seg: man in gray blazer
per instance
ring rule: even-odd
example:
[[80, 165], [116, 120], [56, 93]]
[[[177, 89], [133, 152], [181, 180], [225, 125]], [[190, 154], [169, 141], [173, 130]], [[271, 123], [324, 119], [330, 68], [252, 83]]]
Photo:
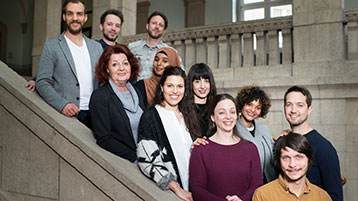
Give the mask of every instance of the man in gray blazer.
[[100, 44], [93, 40], [88, 39], [82, 32], [83, 25], [87, 21], [86, 6], [82, 0], [66, 0], [63, 4], [62, 17], [66, 25], [67, 30], [57, 38], [48, 41], [44, 44], [38, 67], [36, 79], [36, 89], [44, 100], [58, 111], [64, 115], [70, 117], [74, 116], [87, 126], [91, 128], [88, 107], [90, 95], [95, 88], [94, 67], [103, 50]]

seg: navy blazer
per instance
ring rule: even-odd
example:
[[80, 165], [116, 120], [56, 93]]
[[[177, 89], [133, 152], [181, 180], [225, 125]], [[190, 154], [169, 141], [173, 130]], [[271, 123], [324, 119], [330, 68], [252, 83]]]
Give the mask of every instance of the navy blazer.
[[[94, 134], [98, 145], [110, 152], [128, 160], [133, 162], [137, 159], [136, 150], [136, 143], [134, 139], [130, 124], [130, 120], [127, 115], [125, 110], [120, 100], [114, 92], [111, 86], [107, 83], [102, 86], [94, 91], [91, 96], [89, 105]], [[139, 105], [142, 109], [144, 108], [143, 99], [141, 95], [137, 92], [139, 99]]]

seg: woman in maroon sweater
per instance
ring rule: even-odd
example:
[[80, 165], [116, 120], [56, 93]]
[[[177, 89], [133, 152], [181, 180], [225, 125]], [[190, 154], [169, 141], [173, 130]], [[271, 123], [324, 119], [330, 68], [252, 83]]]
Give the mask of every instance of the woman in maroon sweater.
[[236, 126], [238, 112], [233, 97], [227, 94], [221, 94], [214, 97], [213, 101], [209, 105], [208, 112], [210, 116], [209, 135], [208, 144], [204, 146], [196, 146], [192, 151], [189, 168], [189, 179], [190, 189], [195, 201], [217, 201], [250, 201], [255, 189], [263, 184], [259, 155], [256, 146], [252, 143], [240, 138]]

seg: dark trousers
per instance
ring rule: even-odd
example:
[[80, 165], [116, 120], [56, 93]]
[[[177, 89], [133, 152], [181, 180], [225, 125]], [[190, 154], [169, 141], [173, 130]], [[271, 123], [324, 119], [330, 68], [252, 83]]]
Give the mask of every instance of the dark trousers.
[[77, 115], [77, 119], [85, 125], [90, 129], [92, 130], [92, 125], [91, 121], [90, 114], [89, 110], [81, 110], [79, 114]]

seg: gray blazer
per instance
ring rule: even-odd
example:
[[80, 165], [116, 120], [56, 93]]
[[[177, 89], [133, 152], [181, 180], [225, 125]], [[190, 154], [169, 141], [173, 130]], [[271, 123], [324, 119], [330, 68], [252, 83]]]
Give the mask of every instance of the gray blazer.
[[245, 126], [241, 121], [240, 119], [239, 119], [236, 125], [239, 132], [240, 136], [249, 141], [250, 141], [255, 144], [258, 150], [260, 158], [261, 166], [263, 172], [266, 177], [267, 182], [269, 182], [277, 178], [273, 163], [273, 154], [274, 142], [271, 134], [270, 131], [267, 126], [255, 122], [255, 136], [254, 138]]
[[[53, 107], [60, 112], [61, 112], [67, 103], [72, 103], [79, 107], [80, 90], [74, 61], [63, 33], [58, 37], [48, 41], [44, 44], [41, 56], [39, 61], [37, 74], [36, 77], [36, 88], [42, 98]], [[99, 43], [90, 39], [83, 35], [85, 41], [88, 49], [91, 62], [92, 74], [94, 82], [94, 89], [98, 87], [98, 83], [94, 77], [94, 69], [99, 57], [101, 56], [103, 49]]]

